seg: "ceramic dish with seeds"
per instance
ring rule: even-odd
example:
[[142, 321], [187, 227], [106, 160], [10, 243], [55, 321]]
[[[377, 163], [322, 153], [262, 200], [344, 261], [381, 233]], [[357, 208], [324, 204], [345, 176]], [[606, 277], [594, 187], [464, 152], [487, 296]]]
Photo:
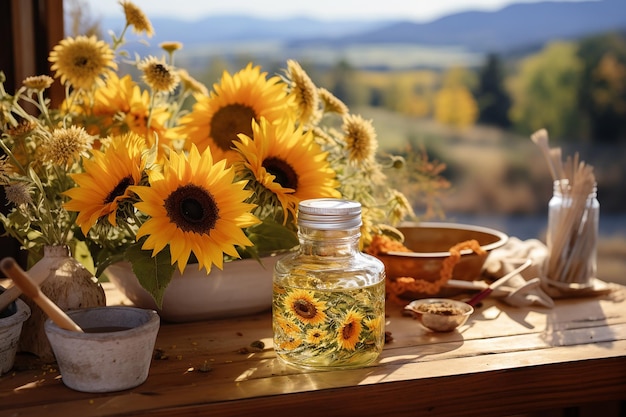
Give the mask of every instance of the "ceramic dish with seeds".
[[424, 299], [414, 300], [405, 307], [421, 325], [430, 330], [437, 332], [449, 332], [466, 323], [467, 320], [474, 310], [472, 306], [464, 302], [451, 299], [437, 298]]

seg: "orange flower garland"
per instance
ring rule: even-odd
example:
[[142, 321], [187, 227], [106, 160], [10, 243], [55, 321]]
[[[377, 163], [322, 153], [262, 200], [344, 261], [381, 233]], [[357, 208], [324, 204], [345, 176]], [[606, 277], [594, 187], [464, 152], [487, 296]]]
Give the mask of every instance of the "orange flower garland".
[[[486, 251], [482, 249], [477, 241], [473, 239], [457, 243], [449, 249], [450, 255], [442, 261], [442, 266], [440, 272], [440, 278], [436, 281], [432, 282], [417, 278], [409, 277], [399, 277], [394, 280], [387, 279], [386, 284], [387, 294], [391, 300], [400, 303], [399, 296], [406, 292], [414, 292], [432, 295], [436, 294], [447, 282], [452, 276], [454, 268], [459, 262], [461, 257], [461, 251], [465, 249], [470, 249], [479, 256], [485, 255]], [[400, 242], [383, 235], [378, 235], [373, 238], [371, 245], [367, 249], [368, 253], [375, 256], [378, 254], [385, 253], [392, 251], [401, 252], [412, 252]]]

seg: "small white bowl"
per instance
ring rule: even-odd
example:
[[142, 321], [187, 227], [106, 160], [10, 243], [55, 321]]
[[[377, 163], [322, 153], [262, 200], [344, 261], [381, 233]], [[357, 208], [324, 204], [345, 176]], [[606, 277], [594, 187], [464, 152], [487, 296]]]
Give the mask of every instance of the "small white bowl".
[[405, 310], [409, 311], [419, 322], [423, 326], [428, 329], [437, 332], [449, 332], [466, 323], [467, 320], [474, 310], [472, 306], [464, 302], [452, 299], [438, 298], [431, 298], [427, 299], [421, 299], [415, 300], [405, 306]]
[[160, 319], [156, 311], [124, 306], [107, 306], [68, 311], [67, 315], [83, 329], [85, 333], [62, 329], [49, 319], [44, 323], [44, 328], [56, 358], [61, 373], [62, 381], [67, 387], [78, 391], [94, 393], [119, 391], [135, 387], [143, 383], [147, 378], [153, 354], [153, 350], [160, 325]]

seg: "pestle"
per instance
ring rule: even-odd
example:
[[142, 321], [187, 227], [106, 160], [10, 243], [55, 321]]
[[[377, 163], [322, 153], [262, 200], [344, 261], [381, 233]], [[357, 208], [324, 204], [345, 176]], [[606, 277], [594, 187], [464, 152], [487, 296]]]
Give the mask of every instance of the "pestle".
[[0, 312], [4, 311], [13, 301], [19, 297], [22, 292], [16, 285], [12, 285], [0, 294]]
[[12, 279], [14, 283], [22, 292], [33, 300], [46, 314], [51, 320], [61, 328], [72, 331], [83, 332], [83, 330], [64, 312], [42, 292], [39, 287], [17, 263], [14, 258], [8, 257], [0, 260], [0, 268], [8, 277]]
[[[12, 286], [8, 287], [5, 291], [0, 294], [0, 313], [5, 309], [15, 300], [22, 294], [22, 291], [17, 285], [13, 284]], [[41, 276], [43, 277], [38, 280], [31, 277], [31, 281], [38, 285], [41, 285], [43, 280], [45, 280], [46, 276]]]

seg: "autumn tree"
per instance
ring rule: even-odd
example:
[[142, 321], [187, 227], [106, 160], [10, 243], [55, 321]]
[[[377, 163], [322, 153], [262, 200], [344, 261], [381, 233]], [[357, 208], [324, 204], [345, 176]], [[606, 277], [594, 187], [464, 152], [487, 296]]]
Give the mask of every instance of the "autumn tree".
[[582, 76], [579, 91], [579, 105], [582, 113], [589, 125], [589, 134], [594, 141], [611, 143], [626, 138], [626, 39], [614, 33], [601, 36], [592, 37], [581, 41], [578, 54], [583, 63]]
[[514, 104], [511, 110], [511, 118], [517, 129], [525, 133], [531, 133], [541, 128], [546, 128], [552, 137], [580, 136], [580, 120], [577, 103], [578, 88], [582, 71], [582, 63], [577, 54], [577, 47], [576, 43], [558, 42], [549, 44], [538, 53], [523, 60], [520, 64], [519, 73], [510, 78], [508, 87], [513, 97]]
[[453, 68], [444, 73], [442, 87], [435, 95], [434, 112], [434, 117], [438, 122], [449, 125], [459, 127], [466, 127], [474, 124], [478, 115], [478, 106], [471, 92], [470, 86], [475, 82], [468, 70], [460, 68]]

